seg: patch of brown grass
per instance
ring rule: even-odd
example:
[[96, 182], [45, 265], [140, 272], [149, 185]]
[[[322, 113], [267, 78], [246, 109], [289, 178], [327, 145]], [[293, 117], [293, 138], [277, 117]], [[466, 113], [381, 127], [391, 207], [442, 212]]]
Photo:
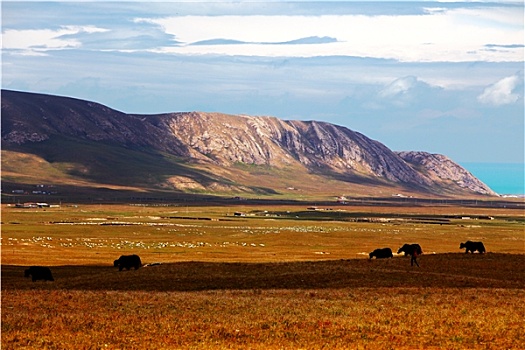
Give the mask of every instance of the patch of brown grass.
[[490, 253], [482, 254], [448, 254], [424, 255], [419, 257], [420, 268], [410, 266], [409, 257], [397, 257], [390, 259], [376, 260], [360, 259], [293, 262], [257, 263], [185, 262], [164, 264], [133, 270], [120, 272], [112, 266], [55, 266], [51, 268], [55, 279], [55, 283], [29, 283], [30, 279], [23, 279], [24, 266], [2, 265], [2, 290], [43, 289], [153, 291], [181, 291], [271, 289], [304, 289], [409, 287], [434, 288], [525, 288], [525, 255], [517, 255]]
[[476, 289], [394, 288], [359, 288], [349, 289], [211, 291], [193, 292], [149, 292], [40, 290], [4, 291], [2, 297], [2, 349], [34, 348], [185, 349], [315, 349], [377, 348], [398, 349], [404, 348], [435, 349], [516, 349], [525, 347], [525, 337], [522, 332], [525, 313], [522, 301], [525, 296], [523, 290]]
[[122, 272], [107, 266], [71, 266], [53, 267], [55, 282], [33, 282], [23, 277], [23, 268], [18, 266], [2, 266], [2, 345], [4, 349], [27, 348], [194, 349], [304, 349], [389, 348], [482, 349], [521, 348], [525, 346], [524, 326], [525, 268], [522, 255], [499, 254], [469, 255], [456, 253], [420, 257], [421, 268], [411, 268], [407, 258], [399, 257], [387, 260], [367, 260], [363, 259], [288, 263], [214, 263], [194, 262], [160, 265]]
[[[448, 225], [369, 223], [284, 219], [277, 217], [232, 217], [234, 211], [249, 212], [250, 207], [192, 208], [155, 208], [120, 206], [82, 206], [45, 210], [20, 210], [4, 207], [2, 230], [2, 300], [1, 331], [2, 349], [373, 349], [525, 349], [525, 277], [523, 223], [506, 217], [516, 211], [463, 208], [367, 208], [352, 208], [357, 212], [366, 210], [377, 213], [467, 213], [499, 216], [493, 221], [459, 220]], [[420, 242], [425, 253], [418, 259], [421, 267], [410, 267], [409, 259], [401, 256], [383, 260], [368, 260], [364, 254], [378, 247], [389, 246], [394, 249], [405, 242]], [[163, 262], [159, 265], [121, 272], [111, 266], [114, 258], [127, 253], [138, 253], [145, 263]], [[34, 282], [22, 276], [27, 265], [50, 265], [56, 282]], [[464, 254], [458, 249], [460, 241], [483, 239], [489, 254]], [[111, 222], [128, 223], [124, 225], [106, 225]]]

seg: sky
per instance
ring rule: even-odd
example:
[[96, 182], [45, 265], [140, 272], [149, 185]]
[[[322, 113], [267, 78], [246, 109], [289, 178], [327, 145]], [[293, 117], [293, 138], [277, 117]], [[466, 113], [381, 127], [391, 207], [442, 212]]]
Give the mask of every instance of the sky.
[[287, 120], [317, 120], [344, 126], [378, 141], [395, 151], [422, 151], [443, 154], [458, 162], [524, 163], [524, 2], [436, 2], [266, 1], [182, 1], [146, 2], [104, 1], [24, 2], [4, 0], [2, 4], [2, 89], [54, 94], [95, 101], [122, 112], [140, 114], [197, 111], [276, 117]]

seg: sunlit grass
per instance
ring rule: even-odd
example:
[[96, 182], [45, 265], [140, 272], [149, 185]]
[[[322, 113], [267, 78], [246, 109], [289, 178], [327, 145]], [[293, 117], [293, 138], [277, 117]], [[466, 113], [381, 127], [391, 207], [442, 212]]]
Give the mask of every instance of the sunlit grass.
[[218, 291], [167, 293], [151, 292], [23, 291], [3, 291], [2, 342], [4, 349], [12, 349], [26, 346], [30, 348], [145, 348], [149, 349], [188, 348], [243, 348], [262, 349], [299, 348], [311, 349], [332, 348], [466, 348], [473, 349], [522, 348], [525, 343], [522, 327], [525, 316], [522, 300], [525, 295], [523, 290], [470, 289], [381, 288], [377, 289], [357, 288], [359, 289]]
[[[238, 205], [229, 207], [163, 207], [84, 205], [31, 210], [2, 207], [2, 349], [350, 349], [525, 349], [525, 304], [525, 265], [523, 213], [515, 210], [458, 207], [400, 208], [340, 207], [346, 212], [360, 213], [360, 217], [398, 214], [431, 215], [491, 215], [495, 220], [458, 219], [442, 225], [407, 222], [356, 222], [343, 219], [334, 211], [330, 220], [302, 216], [306, 208], [294, 206], [271, 208]], [[366, 254], [377, 247], [397, 247], [406, 242], [420, 242], [425, 253], [419, 258], [420, 268], [411, 268], [407, 258], [397, 256], [392, 259], [368, 260]], [[120, 272], [111, 265], [120, 254], [138, 253], [144, 263], [161, 262], [161, 265]], [[50, 265], [56, 282], [32, 282], [22, 276], [27, 265]], [[468, 239], [483, 240], [489, 253], [468, 255], [459, 250], [459, 243]], [[277, 211], [291, 213], [286, 217], [271, 214]], [[234, 216], [235, 211], [249, 214], [241, 217]]]
[[[408, 242], [419, 242], [426, 254], [460, 252], [459, 243], [468, 240], [483, 241], [489, 252], [524, 253], [524, 213], [516, 210], [450, 207], [414, 207], [410, 208], [388, 207], [335, 207], [325, 213], [330, 219], [315, 220], [319, 215], [313, 212], [311, 217], [305, 217], [305, 207], [256, 207], [239, 205], [227, 207], [149, 207], [125, 205], [65, 205], [60, 208], [31, 210], [2, 207], [2, 260], [4, 264], [26, 265], [28, 261], [51, 265], [78, 264], [102, 264], [113, 261], [116, 255], [133, 252], [139, 254], [145, 262], [170, 262], [194, 260], [205, 261], [281, 261], [365, 258], [370, 251], [382, 247], [389, 247], [393, 250]], [[496, 220], [449, 220], [449, 224], [441, 225], [398, 221], [394, 215], [425, 215], [483, 215], [496, 217]], [[356, 215], [366, 217], [388, 215], [394, 220], [382, 222], [354, 222]], [[288, 216], [274, 215], [275, 212], [285, 212]], [[38, 260], [47, 251], [44, 262]], [[242, 213], [247, 216], [235, 217], [235, 213]]]

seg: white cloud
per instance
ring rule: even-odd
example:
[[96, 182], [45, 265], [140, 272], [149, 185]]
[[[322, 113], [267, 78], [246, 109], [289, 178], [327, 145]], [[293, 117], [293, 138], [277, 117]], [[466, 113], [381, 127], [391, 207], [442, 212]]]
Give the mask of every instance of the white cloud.
[[524, 20], [523, 15], [523, 8], [513, 7], [482, 7], [466, 8], [460, 8], [448, 10], [449, 14], [454, 21], [466, 23], [472, 23], [477, 26], [481, 25], [493, 28], [519, 28], [523, 29]]
[[[433, 109], [437, 108], [440, 109], [439, 102], [437, 106], [435, 100], [448, 99], [444, 96], [449, 93], [438, 86], [434, 86], [423, 80], [415, 76], [410, 75], [396, 79], [379, 91], [377, 95], [378, 99], [376, 100], [378, 104], [388, 108], [393, 106], [398, 108]], [[452, 94], [455, 92], [449, 92]]]
[[[199, 11], [180, 8], [180, 12], [165, 4], [153, 11], [149, 6], [139, 2], [132, 8], [137, 9], [147, 6], [147, 12], [127, 12], [115, 21], [109, 21], [107, 16], [91, 12], [95, 8], [105, 11], [101, 4], [87, 9], [85, 17], [62, 16], [63, 26], [51, 29], [22, 29], [7, 28], [3, 33], [3, 47], [7, 49], [30, 50], [41, 53], [47, 50], [69, 49], [89, 46], [90, 50], [110, 50], [130, 52], [149, 51], [158, 53], [192, 55], [212, 55], [278, 57], [311, 57], [344, 56], [391, 59], [406, 62], [523, 62], [523, 6], [509, 6], [481, 5], [462, 7], [442, 5], [435, 8], [429, 7], [422, 9], [419, 5], [406, 7], [413, 10], [407, 12], [387, 6], [383, 11], [371, 11], [370, 7], [361, 5], [364, 12], [360, 12], [357, 5], [340, 5], [346, 11], [336, 12], [339, 5], [320, 3], [313, 7], [301, 3], [284, 5], [277, 3], [264, 5], [230, 3], [198, 4]], [[330, 41], [306, 42], [304, 38], [332, 38]], [[112, 29], [107, 35], [85, 35], [106, 31], [101, 25]], [[74, 26], [63, 25], [69, 23], [78, 24]], [[114, 9], [114, 5], [109, 5], [109, 10]], [[194, 13], [207, 13], [202, 16]]]
[[82, 43], [78, 40], [67, 36], [82, 33], [88, 33], [88, 34], [107, 31], [106, 29], [95, 27], [97, 26], [63, 26], [56, 30], [46, 29], [5, 30], [2, 34], [2, 45], [4, 49], [29, 50], [34, 50], [39, 51], [53, 49], [76, 48], [81, 47]]
[[405, 94], [411, 89], [415, 87], [417, 83], [417, 78], [412, 76], [397, 79], [390, 84], [385, 87], [384, 89], [379, 92], [379, 96], [385, 98], [392, 98], [400, 95]]
[[[500, 45], [514, 45], [523, 43], [523, 21], [521, 8], [497, 9], [487, 7], [472, 9], [454, 9], [434, 11], [429, 9], [425, 15], [382, 15], [378, 16], [350, 15], [295, 16], [291, 15], [207, 16], [182, 16], [158, 18], [139, 18], [136, 22], [149, 23], [159, 26], [168, 34], [173, 35], [180, 44], [159, 48], [156, 52], [187, 54], [200, 54], [305, 57], [338, 55], [363, 57], [386, 58], [409, 62], [422, 61], [430, 62], [437, 61], [457, 62], [462, 61], [523, 61], [523, 49], [518, 47], [501, 52], [494, 50], [484, 50], [486, 43], [494, 43]], [[308, 37], [328, 37], [337, 39], [337, 42], [313, 45], [268, 45], [268, 43], [292, 41]], [[222, 45], [190, 45], [196, 42], [216, 41], [220, 39], [244, 42], [248, 44]], [[267, 43], [262, 46], [256, 43]], [[506, 15], [508, 20], [504, 21]]]
[[478, 96], [478, 101], [482, 103], [496, 106], [514, 103], [521, 97], [518, 93], [514, 92], [520, 82], [520, 78], [517, 74], [512, 76], [506, 77], [500, 80], [494, 84], [487, 87], [482, 94]]

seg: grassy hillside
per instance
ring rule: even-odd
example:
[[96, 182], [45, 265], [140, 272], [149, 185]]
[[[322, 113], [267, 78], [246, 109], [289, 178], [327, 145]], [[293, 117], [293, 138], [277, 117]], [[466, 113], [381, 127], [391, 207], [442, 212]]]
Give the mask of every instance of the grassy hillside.
[[[200, 181], [210, 181], [210, 177], [202, 172], [198, 172], [173, 157], [169, 157], [163, 154], [125, 148], [117, 145], [57, 137], [42, 142], [26, 144], [15, 149], [17, 153], [6, 151], [2, 159], [3, 170], [15, 174], [32, 168], [23, 168], [17, 160], [24, 157], [37, 158], [41, 166], [30, 172], [31, 176], [36, 179], [45, 178], [56, 178], [57, 182], [67, 182], [68, 178], [80, 179], [95, 184], [109, 184], [140, 187], [160, 183], [173, 174], [182, 175], [195, 178]], [[50, 170], [54, 171], [49, 174]]]
[[[122, 197], [136, 196], [163, 197], [178, 193], [193, 194], [209, 194], [223, 196], [237, 196], [278, 198], [300, 200], [331, 200], [336, 196], [346, 195], [369, 196], [389, 196], [394, 193], [417, 194], [378, 179], [348, 178], [319, 169], [318, 173], [311, 173], [306, 168], [297, 165], [284, 168], [279, 168], [257, 165], [235, 164], [230, 169], [211, 164], [190, 163], [174, 156], [144, 149], [130, 149], [115, 144], [95, 142], [61, 137], [55, 137], [39, 143], [27, 143], [23, 145], [2, 150], [2, 180], [7, 193], [14, 189], [21, 188], [30, 189], [32, 185], [42, 184], [67, 187], [68, 198], [74, 196], [76, 191], [81, 199], [82, 193], [89, 192], [95, 197], [105, 197], [105, 189], [112, 189], [112, 197], [118, 197], [118, 191], [122, 191]], [[46, 200], [53, 201], [53, 195]]]

